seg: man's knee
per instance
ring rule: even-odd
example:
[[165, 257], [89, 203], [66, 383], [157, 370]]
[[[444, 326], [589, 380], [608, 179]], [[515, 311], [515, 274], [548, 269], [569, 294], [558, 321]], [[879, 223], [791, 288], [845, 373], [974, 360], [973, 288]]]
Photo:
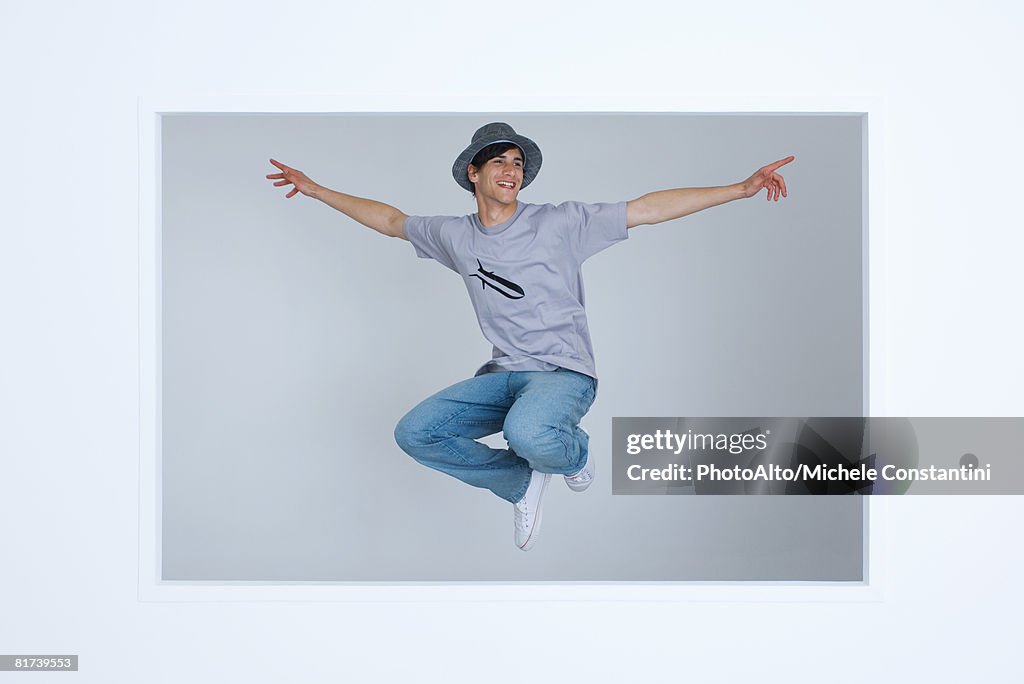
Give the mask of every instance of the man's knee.
[[417, 414], [415, 409], [405, 415], [397, 424], [394, 431], [394, 438], [401, 449], [415, 457], [414, 451], [419, 448], [430, 446], [436, 441], [430, 429]]

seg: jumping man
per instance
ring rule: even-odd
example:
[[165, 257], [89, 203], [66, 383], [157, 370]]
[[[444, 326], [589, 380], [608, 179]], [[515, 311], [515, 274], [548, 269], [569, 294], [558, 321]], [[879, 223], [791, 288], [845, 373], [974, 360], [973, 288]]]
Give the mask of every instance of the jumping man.
[[[417, 405], [400, 420], [394, 434], [399, 446], [420, 463], [490, 491], [513, 504], [515, 545], [524, 551], [530, 549], [538, 538], [543, 494], [552, 474], [561, 475], [572, 491], [583, 492], [594, 481], [594, 465], [588, 447], [588, 434], [578, 426], [595, 399], [597, 377], [585, 309], [581, 264], [589, 257], [627, 237], [627, 229], [664, 222], [766, 190], [768, 200], [787, 196], [786, 183], [776, 170], [794, 159], [793, 155], [763, 167], [741, 183], [719, 187], [673, 189], [649, 193], [628, 202], [588, 204], [569, 201], [556, 206], [519, 203], [517, 194], [535, 179], [543, 163], [539, 146], [504, 123], [491, 123], [479, 128], [452, 166], [454, 181], [476, 197], [477, 213], [465, 216], [410, 217], [391, 205], [340, 193], [319, 185], [299, 171], [271, 159], [280, 172], [266, 175], [276, 186], [293, 185], [287, 199], [299, 193], [321, 201], [382, 234], [410, 241], [419, 258], [432, 258], [463, 277], [482, 332], [493, 345], [493, 356], [473, 377], [446, 388]], [[509, 448], [495, 449], [475, 440], [502, 431]]]

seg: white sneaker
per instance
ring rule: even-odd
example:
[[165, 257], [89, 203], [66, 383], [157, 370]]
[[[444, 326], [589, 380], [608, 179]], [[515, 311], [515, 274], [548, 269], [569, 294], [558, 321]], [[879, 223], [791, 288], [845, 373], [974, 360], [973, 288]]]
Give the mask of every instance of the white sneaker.
[[[581, 492], [589, 488], [593, 481], [594, 477], [594, 467], [591, 450], [588, 447], [588, 453], [586, 462], [581, 470], [574, 474], [563, 476], [568, 487], [575, 492]], [[580, 429], [589, 436], [589, 433], [580, 425]]]
[[535, 470], [531, 474], [531, 479], [527, 490], [522, 499], [513, 505], [514, 511], [515, 542], [517, 547], [524, 551], [529, 550], [538, 539], [541, 520], [541, 505], [544, 491], [551, 477], [549, 473], [542, 473]]

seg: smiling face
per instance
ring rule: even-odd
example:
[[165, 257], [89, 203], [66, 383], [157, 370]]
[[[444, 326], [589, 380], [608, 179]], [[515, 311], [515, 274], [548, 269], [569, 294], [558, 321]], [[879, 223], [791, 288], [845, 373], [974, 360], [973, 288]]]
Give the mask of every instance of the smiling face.
[[487, 203], [494, 202], [501, 205], [515, 204], [518, 193], [521, 188], [523, 179], [524, 160], [522, 152], [516, 146], [511, 148], [484, 162], [478, 167], [470, 164], [467, 171], [468, 179], [474, 183], [478, 200]]

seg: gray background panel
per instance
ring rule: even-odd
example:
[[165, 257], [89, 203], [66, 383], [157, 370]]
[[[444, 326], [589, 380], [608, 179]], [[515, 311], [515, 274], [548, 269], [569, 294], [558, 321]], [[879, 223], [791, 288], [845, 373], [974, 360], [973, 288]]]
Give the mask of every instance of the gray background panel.
[[[863, 409], [862, 117], [858, 116], [680, 115], [178, 115], [162, 117], [162, 554], [164, 579], [233, 580], [603, 580], [766, 579], [861, 580], [863, 502], [858, 498], [613, 497], [601, 463], [610, 464], [611, 415], [859, 415]], [[539, 143], [546, 159], [540, 177], [519, 198], [528, 202], [625, 200], [655, 189], [737, 183], [762, 165], [793, 153], [797, 161], [783, 169], [791, 196], [771, 205], [760, 198], [736, 202], [669, 223], [632, 229], [629, 239], [586, 262], [587, 299], [601, 385], [588, 419], [600, 475], [592, 490], [576, 496], [555, 480], [546, 500], [543, 538], [527, 555], [513, 547], [509, 504], [416, 464], [393, 443], [393, 424], [423, 397], [468, 376], [489, 356], [460, 278], [433, 262], [416, 259], [410, 244], [382, 237], [308, 197], [291, 198], [264, 178], [272, 156], [334, 189], [391, 203], [410, 214], [462, 214], [474, 211], [473, 199], [450, 179], [451, 163], [479, 124], [503, 119]]]

